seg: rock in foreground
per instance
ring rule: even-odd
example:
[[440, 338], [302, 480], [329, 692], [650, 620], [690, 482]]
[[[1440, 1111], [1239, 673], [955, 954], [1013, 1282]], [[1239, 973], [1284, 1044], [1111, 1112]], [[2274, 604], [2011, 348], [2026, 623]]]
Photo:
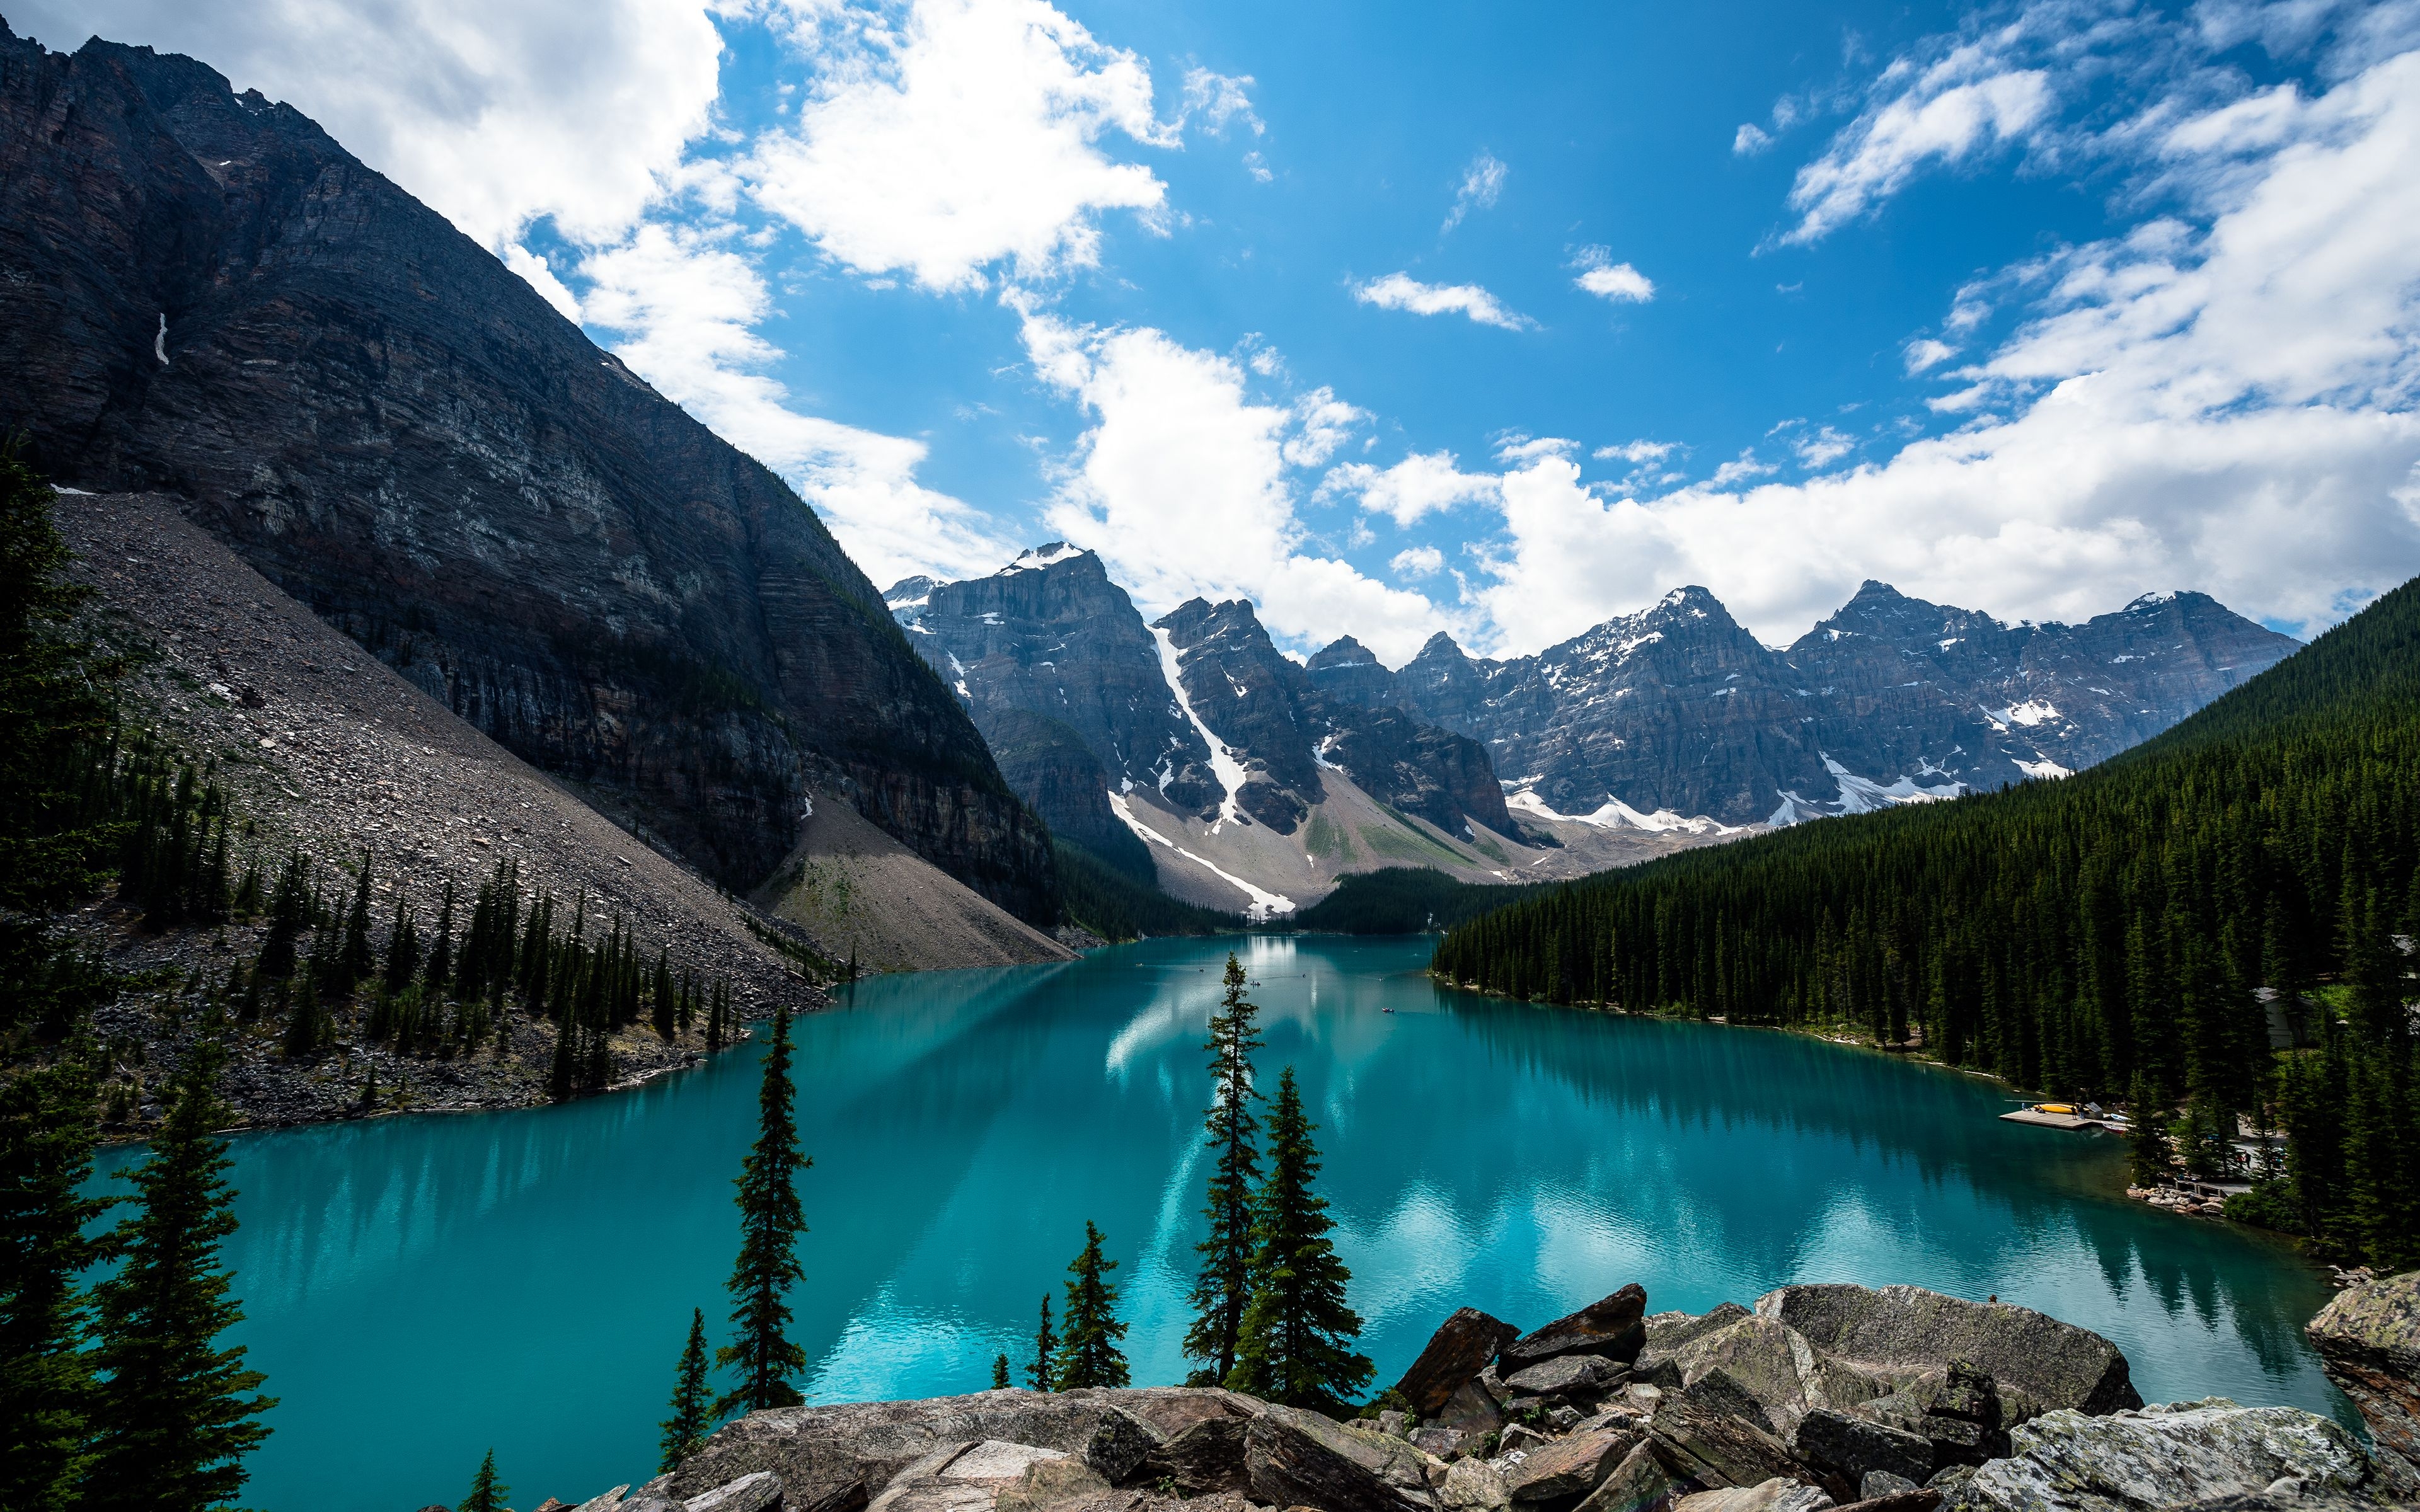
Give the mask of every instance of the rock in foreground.
[[2342, 1292], [2308, 1324], [2307, 1335], [2321, 1356], [2326, 1375], [2356, 1403], [2377, 1443], [2380, 1466], [2395, 1494], [2420, 1501], [2420, 1271], [2356, 1285]]

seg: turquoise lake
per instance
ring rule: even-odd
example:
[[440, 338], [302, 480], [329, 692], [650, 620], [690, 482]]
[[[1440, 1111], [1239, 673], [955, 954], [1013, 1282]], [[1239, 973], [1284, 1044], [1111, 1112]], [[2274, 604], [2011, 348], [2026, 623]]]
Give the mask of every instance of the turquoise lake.
[[[1366, 1350], [1391, 1381], [1447, 1312], [1467, 1304], [1531, 1327], [1636, 1279], [1657, 1310], [1745, 1302], [1786, 1281], [1901, 1282], [2023, 1304], [2102, 1332], [2124, 1348], [2147, 1400], [2217, 1395], [2349, 1415], [2299, 1334], [2329, 1294], [2319, 1274], [2279, 1243], [2126, 1202], [2118, 1142], [1996, 1121], [2015, 1102], [1994, 1084], [1792, 1035], [1533, 1007], [1438, 990], [1422, 975], [1432, 940], [1307, 937], [1243, 941], [1267, 1040], [1263, 1074], [1294, 1065], [1313, 1115]], [[647, 1088], [532, 1112], [397, 1118], [236, 1138], [240, 1229], [226, 1250], [248, 1317], [237, 1335], [281, 1399], [242, 1501], [276, 1512], [392, 1512], [458, 1500], [489, 1445], [520, 1507], [646, 1478], [690, 1307], [702, 1305], [718, 1338], [737, 1227], [730, 1183], [752, 1130], [757, 1053], [752, 1046]], [[883, 978], [856, 985], [845, 1009], [798, 1020], [807, 1283], [796, 1296], [811, 1401], [984, 1390], [995, 1352], [1025, 1363], [1040, 1296], [1057, 1291], [1089, 1217], [1109, 1235], [1137, 1384], [1176, 1381], [1199, 1222], [1202, 1040], [1229, 942], [1150, 942], [1057, 966]]]

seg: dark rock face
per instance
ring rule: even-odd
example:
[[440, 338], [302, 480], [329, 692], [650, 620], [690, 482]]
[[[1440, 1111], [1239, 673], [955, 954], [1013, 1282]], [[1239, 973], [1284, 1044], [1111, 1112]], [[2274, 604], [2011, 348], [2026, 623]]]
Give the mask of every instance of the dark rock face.
[[1922, 602], [1869, 580], [1844, 609], [1779, 653], [1758, 644], [1704, 589], [1690, 587], [1535, 656], [1501, 661], [1472, 658], [1442, 634], [1391, 675], [1355, 642], [1340, 641], [1312, 658], [1311, 680], [1334, 696], [1375, 707], [1393, 706], [1484, 742], [1498, 772], [1564, 813], [1588, 813], [1612, 798], [1644, 812], [1665, 808], [1734, 823], [1858, 811], [1914, 796], [2001, 787], [2027, 776], [2078, 770], [2153, 735], [2297, 649], [2297, 643], [2240, 617], [2201, 594], [2153, 595], [2081, 625], [2007, 625], [1978, 612]]
[[2326, 1375], [2356, 1404], [2378, 1446], [2379, 1468], [2396, 1494], [2420, 1498], [2420, 1271], [2358, 1284], [2339, 1293], [2307, 1326], [2306, 1333], [2320, 1355]]
[[1480, 1375], [1502, 1350], [1519, 1335], [1516, 1328], [1478, 1309], [1464, 1307], [1448, 1317], [1395, 1386], [1422, 1420], [1438, 1417], [1458, 1390]]
[[1266, 1404], [1246, 1430], [1246, 1462], [1252, 1499], [1275, 1507], [1311, 1506], [1326, 1512], [1433, 1512], [1438, 1503], [1427, 1481], [1422, 1456], [1407, 1443], [1359, 1427], [1338, 1424], [1314, 1412]]
[[638, 818], [726, 884], [753, 886], [791, 846], [807, 787], [834, 790], [943, 869], [1029, 919], [1056, 913], [1046, 834], [1006, 789], [966, 715], [907, 646], [874, 590], [796, 494], [599, 350], [493, 257], [344, 150], [310, 121], [189, 59], [94, 41], [70, 57], [0, 30], [0, 427], [23, 430], [35, 463], [60, 482], [97, 491], [163, 490], [258, 570], [503, 745]]
[[2063, 1407], [2096, 1415], [2141, 1406], [2124, 1354], [2100, 1335], [2006, 1303], [1978, 1304], [1907, 1286], [1872, 1288], [1837, 1284], [1784, 1287], [1759, 1299], [1757, 1315], [1793, 1328], [1815, 1349], [1873, 1372], [1945, 1370], [1952, 1360], [1993, 1376], [1997, 1394], [2019, 1419]]
[[1866, 1474], [1882, 1471], [1920, 1485], [1936, 1470], [1931, 1443], [1919, 1436], [1829, 1409], [1816, 1409], [1799, 1423], [1792, 1444], [1797, 1457], [1814, 1467], [1841, 1474], [1851, 1486], [1861, 1485]]
[[1644, 1324], [1646, 1294], [1635, 1282], [1575, 1313], [1547, 1324], [1505, 1347], [1498, 1360], [1499, 1371], [1508, 1378], [1523, 1369], [1564, 1355], [1590, 1354], [1626, 1364], [1638, 1358], [1646, 1338]]

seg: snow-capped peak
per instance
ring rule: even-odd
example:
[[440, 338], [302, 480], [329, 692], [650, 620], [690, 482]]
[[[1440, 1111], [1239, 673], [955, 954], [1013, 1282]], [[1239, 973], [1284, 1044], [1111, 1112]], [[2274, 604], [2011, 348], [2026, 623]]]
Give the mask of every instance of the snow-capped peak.
[[1016, 559], [994, 575], [1004, 576], [1029, 570], [1040, 570], [1087, 554], [1084, 550], [1063, 542], [1051, 542], [1020, 553]]

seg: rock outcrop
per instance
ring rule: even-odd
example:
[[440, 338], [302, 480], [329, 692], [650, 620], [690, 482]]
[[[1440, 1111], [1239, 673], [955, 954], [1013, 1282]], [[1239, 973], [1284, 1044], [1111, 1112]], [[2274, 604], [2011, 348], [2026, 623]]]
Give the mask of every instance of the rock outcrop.
[[2320, 1356], [2325, 1373], [2354, 1403], [2367, 1424], [2377, 1446], [2380, 1464], [2396, 1494], [2420, 1501], [2420, 1271], [2361, 1283], [2339, 1293], [2308, 1325], [2307, 1334]]
[[[757, 1496], [774, 1479], [789, 1512], [1171, 1512], [1181, 1499], [1188, 1512], [2150, 1512], [2150, 1508], [2299, 1512], [2377, 1506], [2381, 1479], [2358, 1442], [2335, 1424], [2290, 1408], [2244, 1409], [2220, 1398], [2157, 1408], [2054, 1406], [2000, 1437], [2000, 1380], [1953, 1350], [2033, 1350], [2048, 1361], [2027, 1375], [2032, 1400], [2111, 1401], [2129, 1395], [2122, 1358], [2096, 1335], [2022, 1310], [1978, 1319], [1954, 1299], [1909, 1288], [1782, 1288], [1750, 1310], [1728, 1304], [1705, 1315], [1645, 1314], [1645, 1294], [1631, 1287], [1527, 1335], [1472, 1308], [1450, 1316], [1389, 1397], [1445, 1405], [1443, 1422], [1487, 1403], [1488, 1426], [1452, 1428], [1394, 1408], [1347, 1423], [1213, 1388], [1084, 1390], [1047, 1396], [1009, 1388], [964, 1397], [763, 1411], [724, 1427], [696, 1454], [611, 1512], [724, 1512], [703, 1498]], [[1802, 1405], [1788, 1434], [1767, 1426], [1774, 1408], [1721, 1365], [1671, 1392], [1645, 1382], [1615, 1356], [1638, 1343], [1637, 1366], [1672, 1376], [1682, 1353], [1747, 1332], [1810, 1355], [1788, 1388]], [[1868, 1353], [1865, 1363], [1830, 1362], [1875, 1391], [1851, 1405], [1805, 1405], [1805, 1381], [1833, 1379], [1824, 1351], [1783, 1312]], [[1530, 1391], [1536, 1371], [1567, 1360], [1594, 1363], [1556, 1376], [1554, 1395]], [[1526, 1342], [1539, 1357], [1508, 1374], [1509, 1352]], [[1978, 1433], [1926, 1432], [1923, 1424], [1966, 1424]], [[1970, 1455], [1979, 1442], [2001, 1451], [1978, 1463]]]
[[1534, 656], [1497, 660], [1471, 657], [1443, 634], [1391, 674], [1348, 638], [1311, 657], [1306, 675], [1329, 697], [1372, 707], [1392, 706], [1480, 740], [1524, 805], [1619, 825], [1701, 815], [1733, 825], [1850, 812], [2082, 768], [2155, 734], [2295, 650], [2297, 645], [2197, 594], [2155, 594], [2079, 625], [2005, 625], [1978, 612], [1926, 603], [1869, 580], [1842, 609], [1781, 652], [1760, 645], [1704, 588], [1689, 587]]
[[93, 40], [70, 56], [0, 29], [0, 432], [23, 432], [33, 464], [60, 483], [100, 492], [162, 491], [266, 577], [510, 751], [632, 814], [721, 884], [754, 887], [789, 851], [808, 790], [837, 794], [936, 865], [1021, 918], [1054, 922], [1056, 884], [1045, 831], [1010, 792], [951, 691], [910, 651], [875, 591], [797, 494], [600, 350], [494, 256], [350, 155], [311, 121], [188, 58]]

